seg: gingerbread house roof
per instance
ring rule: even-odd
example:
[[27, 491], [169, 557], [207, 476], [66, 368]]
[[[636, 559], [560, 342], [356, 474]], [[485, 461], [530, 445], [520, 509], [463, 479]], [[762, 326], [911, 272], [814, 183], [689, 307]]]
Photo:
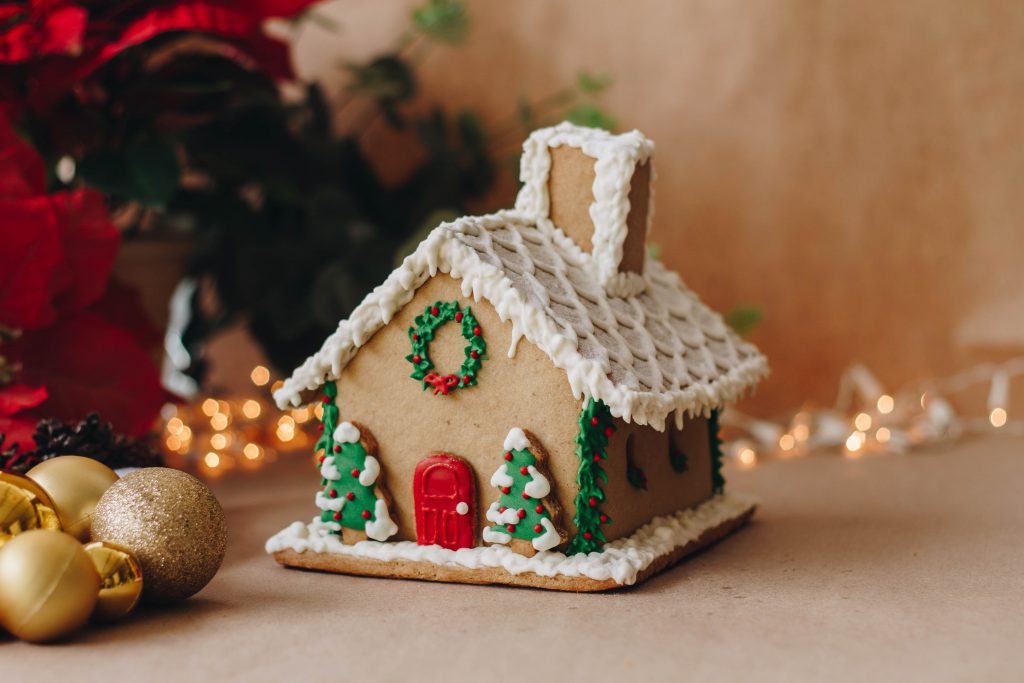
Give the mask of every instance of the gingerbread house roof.
[[664, 429], [668, 417], [674, 413], [679, 427], [685, 414], [705, 413], [739, 397], [768, 373], [766, 360], [753, 345], [742, 340], [671, 271], [649, 257], [642, 273], [642, 285], [626, 296], [617, 295], [593, 275], [593, 258], [544, 217], [528, 215], [521, 210], [509, 210], [490, 215], [464, 218], [437, 227], [384, 283], [371, 292], [313, 356], [307, 359], [274, 395], [280, 407], [301, 404], [304, 392], [315, 390], [326, 381], [338, 378], [346, 365], [377, 330], [386, 325], [428, 279], [443, 272], [460, 281], [464, 296], [488, 300], [502, 320], [512, 322], [513, 340], [510, 357], [523, 336], [549, 356], [553, 364], [565, 372], [574, 397], [604, 400], [615, 417]]

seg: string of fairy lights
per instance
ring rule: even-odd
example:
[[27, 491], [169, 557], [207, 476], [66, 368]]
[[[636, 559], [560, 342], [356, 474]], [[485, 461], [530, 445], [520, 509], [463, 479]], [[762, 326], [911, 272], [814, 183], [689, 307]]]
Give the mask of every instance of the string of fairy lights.
[[[891, 394], [867, 367], [857, 364], [848, 367], [840, 377], [836, 402], [829, 408], [803, 408], [778, 421], [756, 418], [729, 407], [720, 418], [726, 435], [724, 454], [740, 468], [749, 468], [767, 459], [800, 457], [813, 453], [838, 454], [853, 460], [866, 455], [899, 454], [924, 445], [952, 441], [971, 434], [1003, 432], [1024, 436], [1024, 420], [1011, 420], [1009, 413], [1012, 381], [1024, 376], [1024, 356], [1001, 363], [980, 364], [950, 376], [916, 381]], [[185, 404], [167, 404], [162, 412], [162, 445], [170, 466], [195, 469], [212, 478], [235, 471], [256, 471], [285, 453], [308, 453], [315, 440], [315, 427], [322, 415], [321, 404], [281, 411], [264, 399], [281, 385], [280, 380], [271, 384], [271, 372], [262, 365], [251, 370], [252, 395], [224, 398], [210, 396]], [[970, 405], [970, 393], [985, 395], [984, 408], [959, 413], [953, 405]]]

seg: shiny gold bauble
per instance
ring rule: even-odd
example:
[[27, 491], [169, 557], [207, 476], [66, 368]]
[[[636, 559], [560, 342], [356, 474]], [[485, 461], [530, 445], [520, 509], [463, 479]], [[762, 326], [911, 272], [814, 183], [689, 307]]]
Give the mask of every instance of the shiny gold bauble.
[[141, 595], [143, 586], [143, 578], [140, 566], [134, 557], [126, 550], [110, 543], [98, 541], [90, 543], [83, 548], [92, 561], [99, 575], [101, 582], [98, 600], [92, 616], [96, 621], [107, 622], [119, 619], [127, 615], [137, 604]]
[[79, 456], [67, 455], [46, 460], [29, 470], [26, 475], [42, 487], [49, 495], [55, 505], [63, 530], [84, 543], [89, 539], [91, 518], [94, 508], [102, 495], [119, 478], [110, 468], [95, 460]]
[[100, 580], [93, 563], [75, 538], [63, 532], [48, 530], [33, 530], [18, 535], [0, 549], [0, 624], [19, 639], [36, 642], [49, 641], [68, 635], [86, 623], [97, 602]]
[[92, 528], [92, 540], [112, 542], [131, 552], [139, 562], [144, 576], [143, 602], [161, 603], [184, 599], [199, 591], [211, 580], [221, 565], [226, 547], [226, 526], [222, 508], [208, 487], [189, 474], [168, 468], [146, 468], [129, 473], [106, 492], [95, 509]]
[[13, 473], [0, 471], [0, 548], [15, 535], [33, 529], [60, 530], [60, 523], [49, 496], [34, 482], [27, 478]]

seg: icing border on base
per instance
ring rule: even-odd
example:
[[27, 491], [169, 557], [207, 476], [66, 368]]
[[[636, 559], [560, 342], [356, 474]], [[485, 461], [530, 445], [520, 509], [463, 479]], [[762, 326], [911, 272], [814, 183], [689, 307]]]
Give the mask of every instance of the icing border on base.
[[531, 557], [521, 555], [504, 546], [482, 546], [452, 550], [435, 545], [421, 546], [412, 541], [390, 542], [362, 541], [352, 545], [343, 544], [338, 536], [327, 533], [317, 518], [309, 525], [297, 521], [267, 540], [265, 549], [268, 554], [290, 549], [296, 552], [332, 553], [382, 561], [408, 560], [469, 569], [494, 568], [500, 567], [514, 575], [531, 572], [543, 577], [584, 577], [599, 581], [611, 580], [620, 585], [633, 585], [639, 574], [658, 559], [689, 543], [696, 541], [704, 532], [745, 514], [756, 505], [752, 499], [732, 494], [718, 494], [696, 507], [655, 518], [628, 537], [615, 540], [605, 545], [603, 551], [569, 556], [559, 552], [543, 551]]

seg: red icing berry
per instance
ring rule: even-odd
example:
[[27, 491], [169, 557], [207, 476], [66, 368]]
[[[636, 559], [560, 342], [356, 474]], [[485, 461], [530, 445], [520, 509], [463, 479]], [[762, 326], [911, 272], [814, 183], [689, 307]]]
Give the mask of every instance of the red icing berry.
[[524, 491], [522, 494], [522, 498], [528, 500], [532, 497]]
[[471, 358], [475, 359], [479, 357], [479, 355], [477, 351], [473, 350], [470, 354]]
[[439, 307], [435, 306], [431, 308], [431, 314], [435, 316], [439, 315], [440, 312]]
[[457, 322], [461, 322], [463, 318], [463, 316], [462, 312], [457, 312], [454, 317], [455, 321]]
[[353, 468], [351, 471], [351, 475], [354, 477], [358, 477], [361, 471], [357, 468]]
[[602, 513], [599, 517], [601, 523], [607, 523], [608, 519], [607, 515], [603, 514]]
[[466, 385], [470, 384], [471, 380], [471, 376], [467, 374], [462, 377], [462, 381], [464, 385]]
[[422, 359], [420, 355], [416, 354], [418, 355], [414, 355], [412, 359], [413, 363], [418, 364], [420, 363]]
[[510, 487], [501, 487], [501, 489], [500, 489], [503, 494], [506, 494], [510, 493]]
[[333, 490], [330, 490], [328, 494], [330, 498], [336, 498], [338, 494], [336, 490], [332, 489]]
[[593, 496], [588, 499], [588, 504], [592, 507], [596, 507], [597, 503], [598, 505], [598, 501], [595, 496], [594, 498]]
[[325, 457], [324, 455], [320, 455], [317, 460], [318, 460], [319, 463], [323, 463]]
[[543, 528], [541, 524], [537, 524], [533, 527], [533, 531], [537, 533], [541, 533], [543, 530]]
[[583, 533], [583, 537], [587, 540], [592, 540], [593, 536], [592, 532], [587, 531]]
[[511, 452], [506, 452], [504, 456], [507, 461], [511, 461], [513, 458], [513, 456]]
[[341, 451], [341, 447], [340, 445], [336, 445], [332, 448], [335, 453], [339, 453]]
[[321, 432], [324, 430], [324, 426], [322, 423], [317, 425], [317, 429], [320, 433]]
[[367, 510], [363, 510], [361, 514], [361, 515], [364, 520], [368, 520], [371, 516], [371, 513]]
[[354, 492], [347, 492], [346, 497], [349, 501], [354, 500], [355, 496]]
[[473, 327], [473, 332], [474, 336], [480, 336], [481, 332], [480, 327], [478, 326]]
[[325, 396], [322, 397], [321, 402], [325, 404], [330, 403], [330, 397], [329, 397], [325, 395]]
[[505, 506], [500, 506], [499, 508], [499, 512], [502, 513], [506, 510], [507, 510], [507, 507]]
[[337, 521], [340, 521], [341, 517], [341, 513], [340, 512], [336, 512], [333, 514], [333, 518]]
[[528, 475], [529, 471], [527, 466], [522, 466], [520, 469], [520, 473], [524, 475]]
[[538, 504], [535, 508], [535, 512], [539, 514], [544, 512], [544, 508], [542, 504]]
[[516, 525], [512, 524], [510, 524], [506, 526], [507, 531], [510, 533], [514, 533], [516, 529]]
[[415, 341], [419, 340], [419, 336], [417, 333], [413, 333], [412, 335], [412, 339]]
[[601, 457], [599, 454], [595, 454], [593, 457], [594, 462], [600, 462], [601, 458]]
[[614, 433], [615, 430], [611, 427], [607, 427], [604, 432], [606, 437], [611, 437]]
[[525, 518], [526, 514], [526, 510], [524, 509], [519, 509], [518, 513], [517, 513], [519, 518], [521, 519]]
[[591, 420], [591, 425], [596, 426], [598, 425], [599, 421], [597, 417], [592, 417]]

